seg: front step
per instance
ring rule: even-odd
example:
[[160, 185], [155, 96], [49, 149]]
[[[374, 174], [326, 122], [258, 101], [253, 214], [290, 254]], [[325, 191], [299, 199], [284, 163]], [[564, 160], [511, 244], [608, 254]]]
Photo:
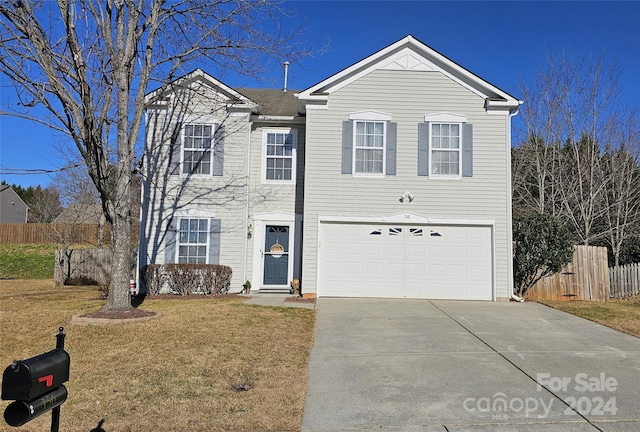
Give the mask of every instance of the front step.
[[262, 294], [266, 295], [275, 294], [289, 294], [291, 289], [284, 287], [280, 288], [262, 288], [256, 291], [252, 290], [250, 294]]

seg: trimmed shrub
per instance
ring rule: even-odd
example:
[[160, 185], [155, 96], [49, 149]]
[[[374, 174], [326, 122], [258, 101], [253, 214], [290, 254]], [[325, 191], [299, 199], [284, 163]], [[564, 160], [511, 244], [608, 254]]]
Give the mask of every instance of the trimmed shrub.
[[160, 294], [166, 283], [172, 292], [183, 296], [196, 294], [215, 295], [226, 294], [229, 290], [232, 273], [232, 269], [227, 266], [215, 264], [169, 264], [163, 265], [153, 264], [145, 267], [144, 276], [148, 292], [151, 295]]
[[145, 267], [143, 272], [143, 276], [148, 295], [156, 295], [160, 294], [164, 282], [163, 275], [163, 265], [157, 264], [150, 264]]

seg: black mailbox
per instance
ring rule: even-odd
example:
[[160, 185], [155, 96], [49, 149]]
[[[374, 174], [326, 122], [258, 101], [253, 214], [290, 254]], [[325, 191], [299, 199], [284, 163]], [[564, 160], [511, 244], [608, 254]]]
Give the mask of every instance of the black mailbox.
[[[18, 427], [39, 416], [59, 406], [67, 400], [67, 390], [62, 384], [69, 380], [70, 362], [70, 355], [61, 347], [22, 361], [14, 361], [10, 366], [6, 368], [3, 375], [1, 400], [15, 400], [5, 409], [4, 418], [10, 426]], [[52, 419], [52, 431], [57, 429], [53, 424], [59, 422], [59, 414]]]
[[47, 393], [60, 386], [65, 382], [69, 380], [70, 362], [70, 356], [64, 349], [56, 349], [22, 361], [15, 361], [8, 367], [4, 370], [2, 385], [2, 393], [1, 398], [4, 400], [14, 400], [29, 401]]

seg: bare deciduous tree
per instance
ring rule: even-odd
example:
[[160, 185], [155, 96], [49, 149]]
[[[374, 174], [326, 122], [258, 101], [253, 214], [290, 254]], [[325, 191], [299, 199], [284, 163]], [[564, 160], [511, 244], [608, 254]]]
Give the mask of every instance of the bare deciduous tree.
[[[295, 57], [291, 37], [280, 33], [273, 21], [280, 10], [272, 1], [226, 0], [58, 0], [54, 2], [31, 0], [13, 0], [0, 3], [0, 71], [14, 83], [21, 106], [2, 113], [20, 116], [46, 125], [68, 136], [81, 156], [98, 194], [107, 222], [111, 227], [113, 255], [111, 285], [104, 311], [128, 310], [131, 306], [128, 291], [128, 283], [133, 266], [131, 257], [132, 193], [131, 189], [136, 145], [143, 125], [145, 94], [152, 82], [161, 87], [170, 82], [195, 60], [206, 61], [220, 70], [227, 68], [242, 72], [255, 73], [262, 63], [265, 55]], [[47, 110], [49, 117], [34, 114], [33, 107]]]
[[623, 240], [630, 231], [630, 224], [637, 223], [637, 185], [632, 174], [638, 170], [638, 116], [622, 104], [618, 85], [620, 69], [602, 56], [592, 61], [583, 60], [577, 61], [570, 57], [550, 58], [545, 68], [534, 81], [523, 86], [522, 90], [527, 103], [521, 115], [525, 124], [520, 147], [513, 151], [513, 169], [514, 213], [521, 214], [532, 212], [547, 213], [561, 218], [569, 227], [576, 242], [586, 245], [608, 241], [617, 260]]

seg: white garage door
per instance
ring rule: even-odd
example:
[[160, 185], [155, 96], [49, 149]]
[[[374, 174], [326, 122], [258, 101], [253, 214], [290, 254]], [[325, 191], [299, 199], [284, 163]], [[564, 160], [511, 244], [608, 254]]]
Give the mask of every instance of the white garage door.
[[320, 225], [318, 296], [457, 299], [492, 300], [492, 273], [491, 228], [482, 226], [453, 226], [326, 223]]

